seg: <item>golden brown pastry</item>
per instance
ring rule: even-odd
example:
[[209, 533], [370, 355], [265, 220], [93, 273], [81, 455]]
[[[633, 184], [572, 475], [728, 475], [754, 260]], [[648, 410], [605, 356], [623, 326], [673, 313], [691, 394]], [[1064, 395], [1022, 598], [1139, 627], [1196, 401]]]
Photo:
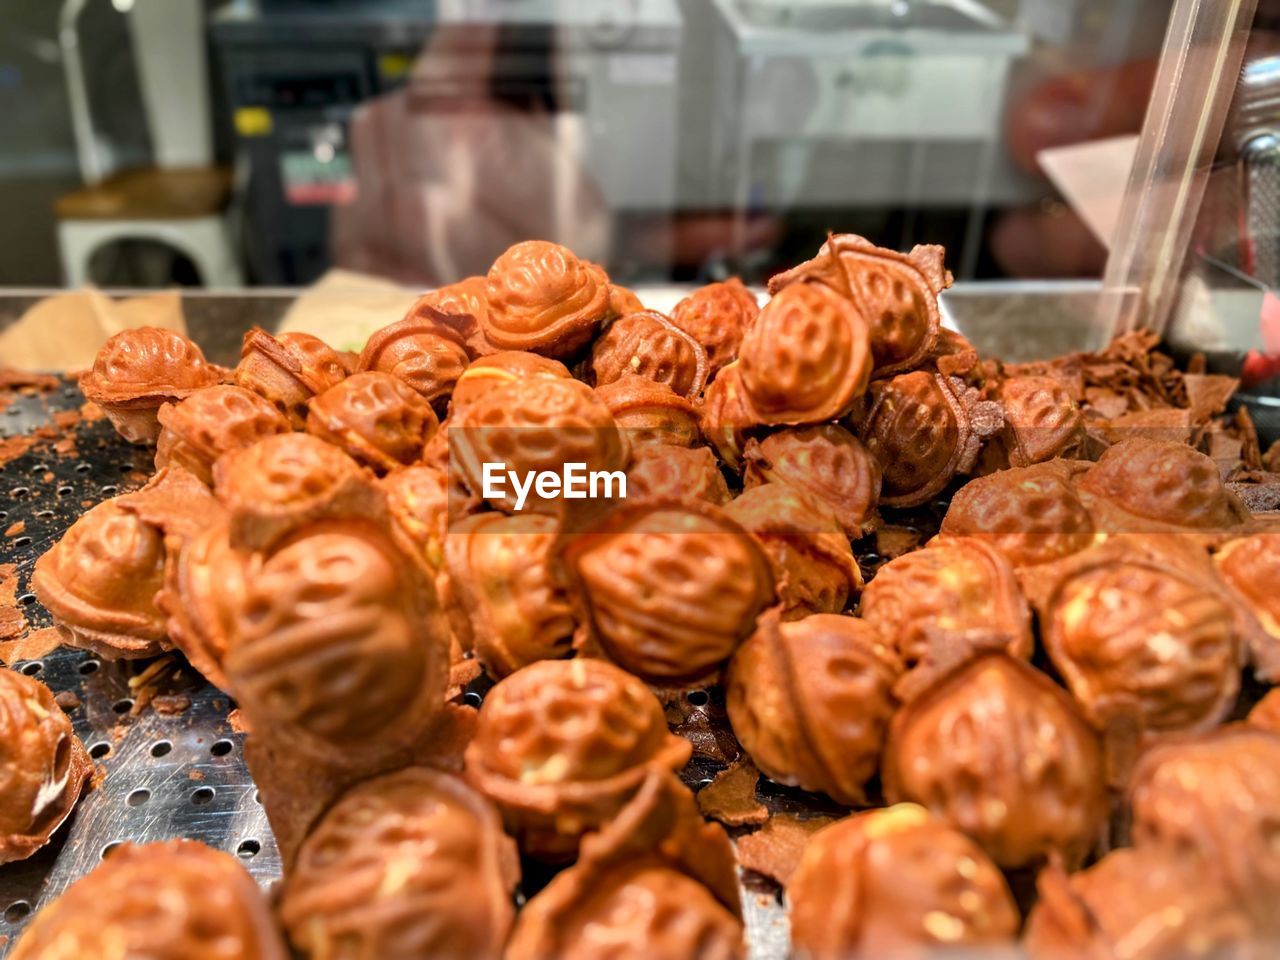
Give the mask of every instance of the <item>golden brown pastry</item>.
[[878, 958], [913, 960], [949, 955], [967, 956], [966, 947], [978, 951], [1012, 944], [1019, 926], [1019, 914], [1001, 872], [971, 840], [914, 804], [900, 804], [847, 817], [814, 834], [787, 889], [793, 952], [811, 960], [872, 960]]
[[641, 311], [645, 309], [637, 294], [629, 288], [616, 284], [610, 283], [609, 293], [610, 313], [619, 317], [631, 313]]
[[874, 526], [881, 481], [881, 469], [879, 463], [859, 440], [842, 427], [833, 423], [779, 430], [760, 441], [748, 441], [745, 450], [746, 469], [744, 481], [748, 488], [767, 482], [783, 482], [808, 492], [825, 502], [849, 538], [859, 538]]
[[360, 372], [352, 375], [308, 403], [307, 431], [341, 448], [355, 459], [381, 474], [414, 462], [422, 456], [423, 448], [438, 428], [438, 419], [427, 400], [401, 379], [384, 372]]
[[349, 791], [319, 820], [302, 845], [291, 873], [286, 877], [278, 916], [293, 946], [301, 957], [330, 960], [469, 958], [499, 960], [513, 918], [512, 893], [520, 875], [516, 851], [491, 803], [455, 776], [422, 767], [413, 767], [361, 783]]
[[160, 530], [122, 507], [118, 499], [102, 502], [82, 515], [53, 547], [38, 559], [31, 581], [32, 590], [52, 616], [65, 643], [91, 650], [107, 659], [152, 657], [168, 649], [164, 616], [154, 603], [156, 595], [163, 585], [165, 558], [164, 534]]
[[158, 469], [172, 463], [183, 467], [207, 484], [212, 484], [212, 466], [219, 457], [231, 450], [248, 446], [267, 436], [289, 432], [291, 427], [287, 419], [269, 402], [257, 394], [235, 385], [216, 385], [196, 391], [180, 402], [162, 406], [157, 415], [162, 428], [157, 444], [155, 464]]
[[882, 567], [863, 592], [859, 614], [892, 641], [905, 666], [912, 669], [928, 655], [930, 631], [937, 629], [959, 632], [986, 628], [1008, 637], [1010, 652], [1023, 659], [1030, 658], [1034, 645], [1029, 607], [1011, 568], [1002, 555], [980, 538], [946, 538], [898, 557]]
[[73, 809], [94, 767], [50, 689], [36, 680], [9, 669], [0, 669], [0, 865], [27, 858], [46, 844]]
[[1080, 455], [1085, 437], [1085, 426], [1083, 414], [1065, 386], [1052, 377], [1019, 376], [1003, 380], [995, 389], [994, 396], [1004, 412], [1004, 426], [989, 449], [990, 456], [985, 458], [990, 469], [1003, 469], [1009, 467], [1024, 467], [1058, 458], [1072, 458]]
[[867, 393], [864, 411], [858, 417], [858, 436], [883, 467], [880, 503], [895, 507], [919, 506], [944, 489], [955, 475], [966, 473], [973, 467], [984, 436], [999, 427], [998, 411], [984, 409], [978, 417], [969, 392], [958, 382], [922, 369], [874, 382]]
[[385, 528], [363, 520], [325, 520], [298, 529], [268, 550], [254, 553], [245, 571], [243, 599], [236, 605], [232, 641], [222, 664], [231, 688], [253, 732], [247, 759], [287, 866], [306, 829], [337, 793], [359, 780], [419, 760], [428, 761], [442, 716], [449, 669], [449, 633], [425, 571], [408, 559]]
[[304, 429], [308, 415], [307, 404], [311, 398], [324, 392], [343, 380], [351, 372], [343, 355], [312, 335], [301, 333], [285, 333], [276, 338], [259, 328], [253, 328], [244, 335], [240, 362], [235, 371], [235, 380], [238, 385], [259, 394], [276, 406], [296, 430]]
[[1280, 921], [1273, 906], [1280, 891], [1280, 852], [1274, 840], [1280, 817], [1280, 734], [1237, 723], [1194, 736], [1168, 738], [1147, 749], [1134, 769], [1127, 789], [1131, 815], [1131, 842], [1137, 847], [1157, 846], [1195, 855], [1205, 876], [1224, 883], [1250, 914], [1259, 932], [1270, 942], [1280, 935]]
[[524, 378], [559, 379], [567, 380], [572, 378], [570, 371], [559, 361], [531, 353], [519, 351], [505, 351], [488, 354], [473, 361], [460, 375], [452, 395], [450, 407], [451, 420], [459, 420], [464, 408], [492, 388], [511, 381]]
[[1078, 495], [1072, 479], [1091, 466], [1084, 461], [1052, 460], [1045, 463], [1005, 470], [969, 481], [954, 494], [941, 525], [943, 535], [982, 539], [1000, 552], [1018, 570], [1058, 560], [1091, 546], [1097, 538], [1091, 515]]
[[450, 581], [469, 620], [470, 634], [477, 655], [492, 675], [500, 679], [536, 661], [570, 655], [575, 624], [569, 600], [552, 576], [548, 556], [558, 531], [554, 518], [533, 514], [512, 516], [486, 512], [450, 526], [446, 549]]
[[837, 613], [845, 609], [851, 596], [856, 596], [863, 587], [863, 578], [846, 536], [827, 504], [806, 491], [783, 483], [770, 483], [749, 488], [725, 507], [725, 512], [756, 537], [770, 557], [778, 587], [778, 598], [784, 617], [793, 619], [816, 613]]
[[459, 377], [472, 359], [467, 345], [477, 325], [468, 314], [457, 315], [439, 311], [419, 303], [405, 319], [375, 331], [369, 338], [360, 355], [358, 366], [359, 371], [377, 371], [392, 375], [412, 388], [438, 411], [442, 412]]
[[571, 597], [579, 607], [579, 622], [588, 628], [590, 641], [608, 658], [652, 685], [663, 687], [690, 686], [715, 674], [755, 627], [756, 615], [775, 598], [775, 586], [768, 556], [754, 538], [720, 509], [702, 501], [649, 501], [627, 504], [614, 511], [597, 529], [570, 539], [563, 556], [572, 583]]
[[[1215, 556], [1215, 562], [1220, 575], [1261, 626], [1271, 641], [1267, 646], [1271, 648], [1280, 643], [1280, 564], [1280, 532], [1265, 532], [1229, 541]], [[1268, 656], [1266, 661], [1271, 662], [1273, 656]]]
[[1250, 710], [1246, 719], [1249, 724], [1280, 734], [1280, 689], [1272, 688]]
[[99, 351], [90, 372], [80, 379], [80, 387], [87, 398], [102, 408], [120, 435], [130, 443], [152, 443], [159, 435], [158, 409], [165, 403], [179, 401], [195, 391], [218, 383], [223, 375], [219, 367], [208, 364], [199, 346], [179, 332], [151, 327], [140, 327], [119, 332], [108, 339]]
[[709, 377], [714, 377], [719, 370], [736, 360], [743, 336], [759, 314], [760, 308], [756, 296], [735, 277], [727, 281], [709, 284], [698, 289], [677, 304], [671, 315], [672, 322], [703, 345], [709, 362]]
[[1091, 722], [1101, 729], [1120, 719], [1152, 733], [1206, 729], [1220, 723], [1236, 700], [1246, 644], [1252, 640], [1251, 626], [1219, 582], [1206, 555], [1191, 542], [1166, 535], [1120, 536], [1052, 565], [1025, 582], [1036, 607], [1044, 646], [1054, 665]]
[[475, 324], [471, 339], [473, 346], [482, 339], [482, 331], [487, 311], [486, 278], [482, 276], [472, 276], [424, 294], [416, 301], [409, 315], [417, 313], [424, 306], [446, 314], [457, 316], [467, 316], [473, 319]]
[[1108, 534], [1179, 531], [1222, 535], [1247, 519], [1249, 514], [1223, 482], [1216, 462], [1185, 444], [1142, 439], [1123, 440], [1108, 449], [1093, 467], [1079, 477], [1076, 483], [1097, 529]]
[[821, 285], [798, 284], [781, 289], [764, 307], [742, 339], [738, 364], [742, 388], [749, 406], [768, 424], [795, 424], [818, 423], [844, 416], [866, 389], [872, 367], [869, 332], [865, 320], [852, 303]]
[[721, 826], [702, 822], [691, 794], [670, 774], [652, 770], [634, 800], [598, 833], [584, 837], [578, 863], [558, 875], [521, 910], [505, 956], [509, 960], [642, 960], [659, 957], [669, 960], [742, 960], [746, 957], [733, 851]]
[[233, 857], [194, 841], [180, 839], [142, 845], [125, 844], [36, 915], [11, 953], [12, 960], [194, 960], [287, 960], [288, 953], [273, 923], [267, 902], [254, 880]]
[[485, 337], [497, 350], [525, 350], [556, 358], [572, 356], [589, 343], [610, 311], [610, 285], [604, 271], [555, 243], [532, 240], [513, 245], [494, 262], [486, 277], [487, 314], [482, 320]]
[[618, 317], [593, 344], [591, 356], [591, 369], [597, 385], [611, 383], [626, 375], [639, 376], [667, 386], [676, 394], [687, 399], [693, 399], [700, 395], [708, 375], [707, 354], [700, 343], [658, 311], [642, 311]]
[[1102, 746], [1067, 694], [1041, 672], [1006, 653], [994, 634], [995, 648], [978, 649], [955, 665], [938, 658], [904, 680], [897, 690], [905, 702], [893, 719], [881, 773], [887, 800], [918, 802], [975, 840], [1002, 868], [1034, 866], [1052, 854], [1076, 867], [1101, 839], [1108, 812]]
[[889, 643], [869, 624], [849, 616], [820, 614], [785, 623], [771, 612], [761, 616], [758, 629], [735, 653], [726, 672], [726, 702], [733, 731], [758, 768], [774, 781], [828, 794], [840, 804], [865, 805], [865, 785], [877, 773], [888, 725], [897, 703], [892, 691], [902, 668]]
[[214, 493], [229, 511], [231, 542], [239, 549], [266, 549], [291, 531], [317, 519], [348, 517], [378, 518], [386, 512], [385, 498], [368, 473], [339, 448], [308, 434], [296, 433], [269, 437], [247, 448], [229, 453], [214, 465]]
[[714, 456], [708, 448], [659, 444], [641, 446], [635, 450], [631, 467], [627, 474], [628, 483], [627, 492], [629, 500], [696, 498], [721, 506], [728, 504], [731, 498], [725, 479]]
[[697, 408], [693, 403], [676, 394], [667, 386], [643, 377], [624, 375], [615, 380], [596, 388], [596, 396], [609, 410], [620, 428], [626, 435], [634, 452], [648, 445], [675, 445], [691, 447], [700, 440]]
[[1177, 960], [1262, 957], [1249, 944], [1255, 935], [1247, 915], [1222, 886], [1206, 882], [1194, 861], [1176, 851], [1160, 849], [1121, 849], [1112, 851], [1087, 870], [1068, 876], [1060, 866], [1052, 864], [1038, 876], [1039, 900], [1029, 916], [1022, 944], [1030, 960]]
[[881, 377], [917, 367], [932, 350], [941, 327], [937, 296], [952, 283], [952, 276], [944, 267], [944, 249], [937, 245], [916, 246], [908, 255], [879, 247], [853, 234], [836, 234], [823, 244], [814, 258], [770, 279], [769, 292], [774, 295], [787, 286], [803, 282], [825, 285], [856, 305], [869, 324], [876, 376]]
[[754, 410], [742, 385], [739, 366], [736, 362], [725, 367], [706, 389], [700, 414], [701, 433], [714, 448], [727, 467], [735, 471], [741, 471], [743, 454], [751, 431], [761, 426], [763, 422], [760, 414]]
[[687, 741], [668, 732], [661, 704], [640, 680], [601, 660], [540, 660], [513, 673], [490, 690], [482, 706], [475, 736], [465, 752], [467, 779], [500, 807], [507, 827], [526, 855], [553, 862], [573, 860], [584, 833], [598, 829], [613, 819], [639, 789], [650, 769], [679, 770], [689, 759], [692, 748]]
[[[629, 445], [609, 412], [587, 385], [575, 380], [522, 378], [494, 387], [463, 410], [450, 435], [453, 468], [461, 471], [471, 491], [483, 496], [485, 463], [505, 464], [501, 473], [512, 472], [522, 479], [544, 471], [560, 475], [567, 463], [582, 463], [586, 473], [624, 471], [629, 459]], [[520, 510], [559, 515], [573, 502], [559, 495], [543, 496], [531, 486]], [[502, 494], [488, 499], [492, 505], [507, 512], [516, 512], [519, 499], [514, 483], [505, 477]]]

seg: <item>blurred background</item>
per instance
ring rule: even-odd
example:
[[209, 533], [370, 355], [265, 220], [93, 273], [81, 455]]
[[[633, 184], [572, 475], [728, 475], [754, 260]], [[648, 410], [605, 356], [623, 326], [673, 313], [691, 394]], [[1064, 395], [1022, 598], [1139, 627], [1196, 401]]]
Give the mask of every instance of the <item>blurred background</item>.
[[[810, 255], [829, 231], [855, 231], [892, 248], [937, 241], [959, 279], [1100, 277], [1106, 248], [1042, 169], [1044, 150], [1139, 132], [1172, 0], [259, 0], [6, 0], [0, 7], [0, 210], [0, 286], [290, 286], [311, 283], [335, 266], [422, 287], [483, 271], [508, 244], [530, 237], [553, 238], [604, 264], [617, 283], [709, 281], [735, 272], [754, 282]], [[1123, 188], [1125, 166], [1106, 175]]]

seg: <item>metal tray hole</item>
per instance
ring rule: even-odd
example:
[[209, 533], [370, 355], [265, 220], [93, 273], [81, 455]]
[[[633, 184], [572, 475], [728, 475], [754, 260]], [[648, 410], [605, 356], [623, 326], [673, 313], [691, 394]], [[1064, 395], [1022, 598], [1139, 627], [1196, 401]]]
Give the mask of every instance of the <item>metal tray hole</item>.
[[261, 805], [262, 802], [260, 792], [261, 791], [255, 790], [253, 796], [253, 802], [256, 804]]
[[59, 497], [68, 496], [74, 493], [74, 488], [68, 484], [57, 488], [56, 492]]
[[127, 806], [136, 807], [147, 803], [151, 796], [150, 790], [145, 788], [140, 788], [131, 792], [126, 799]]
[[119, 488], [113, 484], [109, 484], [103, 486], [100, 490], [101, 494], [106, 497], [110, 497], [116, 495]]
[[710, 785], [714, 781], [710, 778], [705, 778], [697, 781], [696, 788], [699, 790]]
[[250, 838], [242, 841], [238, 846], [236, 850], [236, 855], [243, 859], [250, 859], [257, 855], [261, 850], [261, 845], [258, 840]]
[[111, 744], [104, 741], [101, 741], [92, 745], [89, 749], [89, 754], [92, 759], [102, 759], [110, 755], [112, 748]]
[[34, 603], [37, 599], [35, 595], [30, 593], [20, 595], [17, 599], [20, 604], [24, 606], [28, 606]]
[[31, 537], [27, 536], [20, 536], [13, 541], [13, 547], [24, 547], [30, 544], [32, 541]]
[[114, 841], [105, 845], [102, 849], [100, 855], [101, 859], [106, 859], [117, 849], [121, 846], [124, 841]]
[[172, 742], [165, 740], [160, 740], [153, 744], [150, 751], [150, 755], [154, 758], [161, 758], [169, 754], [172, 749]]
[[34, 516], [39, 519], [52, 519], [55, 515], [54, 511], [48, 509], [44, 509], [35, 513]]
[[477, 691], [467, 691], [463, 696], [463, 703], [477, 708], [481, 706], [483, 702], [483, 698]]
[[709, 694], [704, 690], [692, 690], [687, 695], [687, 699], [690, 705], [697, 707], [701, 707], [706, 706], [709, 702]]
[[6, 511], [0, 510], [0, 520], [8, 519], [8, 512]]
[[232, 741], [225, 739], [221, 739], [216, 741], [211, 745], [210, 750], [211, 755], [215, 757], [221, 757], [229, 755], [234, 750], [234, 745]]
[[27, 676], [35, 676], [41, 673], [44, 668], [44, 664], [39, 661], [30, 661], [22, 666], [20, 672]]
[[100, 667], [100, 661], [93, 659], [88, 659], [80, 664], [77, 669], [80, 674], [87, 676], [96, 672]]
[[200, 806], [209, 804], [215, 798], [215, 790], [211, 787], [206, 787], [197, 788], [190, 796], [190, 802], [194, 805]]
[[19, 923], [28, 917], [31, 912], [31, 906], [27, 901], [19, 900], [10, 904], [5, 910], [3, 915], [6, 922], [10, 924], [15, 924]]
[[78, 473], [89, 473], [92, 469], [92, 465], [86, 462], [81, 462], [75, 466], [74, 470]]
[[10, 492], [12, 497], [25, 497], [30, 493], [30, 489], [27, 486], [19, 485], [12, 488]]
[[127, 713], [134, 707], [134, 700], [131, 698], [123, 698], [113, 703], [112, 708], [113, 712], [122, 715]]

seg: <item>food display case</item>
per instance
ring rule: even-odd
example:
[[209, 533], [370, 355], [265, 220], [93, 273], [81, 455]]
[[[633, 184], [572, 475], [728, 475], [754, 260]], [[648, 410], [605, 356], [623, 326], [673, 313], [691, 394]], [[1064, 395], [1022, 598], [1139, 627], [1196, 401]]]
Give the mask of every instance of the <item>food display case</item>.
[[[1274, 824], [1280, 821], [1280, 441], [1275, 422], [1280, 351], [1271, 253], [1269, 69], [1250, 3], [1177, 0], [1105, 277], [1095, 281], [953, 281], [954, 256], [934, 244], [901, 252], [840, 232], [762, 285], [621, 286], [598, 264], [546, 239], [517, 242], [485, 274], [422, 293], [382, 289], [316, 314], [324, 289], [174, 294], [164, 323], [124, 323], [138, 308], [126, 292], [90, 297], [103, 342], [80, 373], [4, 370], [0, 390], [0, 956], [31, 960], [70, 955], [384, 957], [1070, 957], [1266, 955], [1277, 938]], [[984, 97], [951, 107], [933, 128], [980, 142], [994, 120], [989, 101], [1019, 43], [981, 3], [833, 6], [716, 0], [752, 76], [797, 19], [838, 32], [846, 16], [882, 18], [886, 51], [864, 51], [872, 77], [897, 83], [885, 101], [837, 102], [843, 81], [809, 65], [834, 100], [807, 120], [883, 130], [921, 118], [896, 98], [970, 70]], [[0, 345], [43, 346], [49, 291], [0, 294]], [[899, 46], [923, 50], [958, 18], [962, 38], [917, 71]], [[583, 467], [609, 491], [573, 497], [570, 467]]]

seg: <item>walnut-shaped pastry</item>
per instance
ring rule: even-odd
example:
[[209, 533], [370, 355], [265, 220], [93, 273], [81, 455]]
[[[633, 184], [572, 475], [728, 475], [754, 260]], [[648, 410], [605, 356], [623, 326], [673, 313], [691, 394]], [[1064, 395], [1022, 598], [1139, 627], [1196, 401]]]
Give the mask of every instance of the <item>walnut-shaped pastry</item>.
[[1273, 906], [1280, 891], [1280, 852], [1274, 840], [1280, 817], [1280, 734], [1239, 723], [1194, 736], [1170, 738], [1156, 743], [1142, 755], [1133, 772], [1128, 786], [1132, 842], [1137, 847], [1160, 846], [1197, 855], [1206, 874], [1222, 879], [1249, 911], [1259, 929], [1269, 941], [1280, 935], [1280, 921]]
[[1000, 552], [1017, 570], [1061, 559], [1091, 546], [1097, 538], [1092, 518], [1077, 493], [1072, 479], [1091, 466], [1088, 462], [1054, 460], [1026, 467], [1004, 470], [969, 481], [954, 494], [941, 525], [943, 535], [982, 539]]
[[1040, 671], [1009, 655], [1003, 648], [977, 646], [967, 657], [949, 650], [908, 677], [897, 688], [905, 703], [893, 719], [881, 769], [885, 794], [890, 801], [916, 801], [974, 839], [1000, 866], [1012, 869], [1037, 864], [1053, 853], [1076, 867], [1101, 839], [1108, 812], [1102, 744], [1064, 691]]
[[825, 502], [802, 490], [784, 483], [769, 483], [748, 489], [726, 507], [725, 512], [756, 537], [769, 555], [778, 585], [778, 597], [784, 616], [793, 619], [816, 613], [839, 613], [863, 587], [862, 576], [846, 535]]
[[854, 539], [860, 537], [874, 525], [881, 482], [881, 466], [865, 446], [844, 428], [834, 424], [781, 429], [760, 441], [748, 441], [745, 451], [746, 469], [744, 480], [748, 488], [767, 482], [782, 482], [806, 491], [826, 503], [847, 535]]
[[1246, 721], [1251, 725], [1280, 734], [1280, 689], [1273, 688], [1250, 709]]
[[381, 473], [415, 462], [438, 427], [438, 420], [430, 404], [405, 382], [387, 373], [371, 371], [354, 374], [310, 401], [307, 431], [341, 448], [354, 458]]
[[865, 320], [852, 303], [821, 285], [798, 284], [784, 288], [766, 304], [743, 338], [738, 359], [742, 387], [751, 407], [769, 424], [821, 423], [845, 415], [866, 389], [872, 366], [869, 334]]
[[[1214, 556], [1219, 574], [1257, 621], [1270, 640], [1266, 645], [1269, 651], [1280, 645], [1280, 579], [1280, 532], [1262, 532], [1230, 541]], [[1276, 652], [1264, 657], [1254, 654], [1257, 660], [1267, 660], [1267, 666], [1276, 661]]]
[[578, 863], [558, 875], [521, 910], [505, 954], [506, 960], [640, 960], [657, 956], [669, 960], [746, 960], [733, 850], [721, 826], [701, 821], [693, 796], [669, 773], [651, 771], [637, 795], [616, 818], [583, 839]]
[[445, 313], [424, 305], [416, 305], [405, 319], [376, 331], [370, 336], [361, 353], [358, 366], [361, 371], [379, 371], [393, 376], [407, 384], [442, 413], [459, 377], [472, 359], [467, 344], [476, 327], [470, 316]]
[[870, 960], [880, 958], [923, 960], [951, 950], [964, 957], [966, 948], [977, 951], [1011, 944], [1017, 933], [1020, 916], [1002, 873], [973, 841], [915, 804], [902, 804], [849, 816], [817, 832], [807, 843], [799, 866], [787, 888], [793, 950], [811, 960]]
[[441, 313], [468, 318], [466, 342], [470, 353], [476, 357], [494, 352], [493, 348], [484, 337], [484, 327], [487, 314], [487, 282], [485, 276], [472, 276], [429, 292], [421, 296], [410, 310], [410, 317], [420, 312], [425, 307]]
[[531, 240], [509, 247], [494, 263], [486, 276], [487, 315], [482, 319], [485, 337], [497, 350], [525, 350], [556, 358], [572, 356], [589, 343], [610, 311], [610, 285], [604, 271], [594, 264], [580, 259], [564, 247], [551, 242]]
[[739, 363], [727, 365], [706, 388], [700, 413], [700, 429], [707, 441], [713, 445], [725, 465], [735, 471], [741, 470], [743, 453], [751, 432], [763, 424], [762, 416], [754, 410], [741, 383]]
[[1115, 849], [1087, 870], [1070, 875], [1053, 863], [1037, 877], [1039, 898], [1028, 919], [1022, 942], [1029, 960], [1190, 960], [1194, 958], [1244, 958], [1267, 955], [1256, 952], [1255, 933], [1246, 912], [1223, 885], [1207, 882], [1195, 859], [1173, 849]]
[[610, 283], [609, 296], [610, 312], [614, 315], [619, 317], [628, 314], [641, 311], [645, 309], [637, 294], [629, 288], [616, 284]]
[[702, 391], [708, 375], [708, 363], [705, 351], [700, 343], [657, 311], [642, 311], [623, 316], [613, 322], [594, 343], [591, 355], [591, 368], [597, 385], [610, 383], [625, 375], [640, 376], [668, 386], [677, 394], [688, 399], [696, 398]]
[[858, 306], [870, 327], [876, 376], [886, 376], [918, 366], [932, 350], [940, 327], [938, 295], [952, 283], [951, 273], [944, 268], [944, 248], [934, 245], [914, 247], [908, 255], [878, 247], [861, 237], [849, 234], [836, 234], [824, 243], [814, 258], [770, 279], [769, 292], [776, 295], [783, 288], [803, 281], [827, 286]]
[[146, 958], [150, 960], [190, 960], [194, 958], [252, 960], [287, 960], [288, 953], [272, 919], [270, 908], [256, 882], [232, 856], [195, 841], [180, 839], [142, 845], [124, 844], [35, 916], [10, 955], [15, 960], [118, 960], [122, 958]]
[[880, 503], [899, 508], [920, 505], [944, 489], [956, 474], [968, 472], [974, 465], [982, 439], [1000, 426], [998, 411], [991, 403], [977, 404], [961, 383], [921, 369], [873, 383], [866, 397], [865, 409], [858, 421], [859, 437], [883, 467]]
[[307, 403], [313, 397], [326, 391], [344, 379], [350, 372], [343, 355], [312, 335], [301, 333], [285, 333], [276, 338], [259, 328], [253, 328], [244, 335], [240, 362], [235, 371], [235, 380], [238, 385], [259, 394], [272, 403], [287, 417], [294, 429], [304, 430], [308, 414]]
[[756, 295], [746, 288], [737, 277], [703, 286], [679, 302], [672, 311], [671, 320], [675, 325], [690, 335], [704, 347], [709, 363], [709, 376], [714, 376], [723, 367], [736, 360], [744, 334], [759, 314], [760, 308]]
[[108, 339], [99, 351], [90, 372], [81, 378], [80, 386], [86, 397], [101, 407], [121, 436], [131, 443], [151, 443], [161, 433], [157, 413], [162, 404], [181, 400], [195, 391], [218, 383], [223, 375], [219, 367], [208, 364], [200, 348], [191, 340], [175, 331], [150, 327], [140, 327], [119, 332]]
[[659, 444], [641, 446], [635, 450], [632, 465], [627, 474], [629, 501], [648, 498], [669, 499], [697, 498], [721, 506], [729, 504], [731, 496], [719, 465], [709, 448]]
[[471, 491], [484, 495], [486, 464], [506, 465], [497, 475], [503, 480], [502, 492], [488, 499], [493, 506], [508, 512], [520, 510], [552, 514], [561, 513], [570, 501], [559, 495], [528, 486], [523, 503], [508, 472], [522, 480], [543, 471], [561, 475], [569, 463], [583, 464], [585, 473], [624, 471], [630, 457], [628, 443], [607, 408], [587, 385], [579, 381], [524, 378], [495, 387], [465, 408], [449, 434], [455, 469], [461, 470]]
[[629, 503], [615, 510], [595, 531], [571, 537], [563, 554], [564, 564], [574, 584], [570, 595], [580, 607], [579, 622], [588, 628], [588, 640], [611, 660], [656, 687], [688, 686], [713, 676], [754, 629], [757, 614], [775, 599], [775, 585], [768, 556], [755, 539], [720, 509], [704, 501], [653, 501]]
[[1078, 487], [1094, 517], [1095, 527], [1106, 534], [1181, 531], [1223, 534], [1248, 519], [1248, 513], [1223, 482], [1218, 466], [1211, 458], [1182, 443], [1132, 438], [1113, 445], [1104, 453], [1097, 463], [1077, 480]]
[[209, 526], [185, 543], [169, 541], [163, 589], [156, 596], [157, 607], [167, 616], [166, 627], [171, 642], [209, 682], [225, 691], [230, 689], [222, 665], [234, 628], [234, 612], [243, 596], [247, 554], [232, 547], [229, 520], [224, 519]]
[[8, 669], [0, 669], [0, 864], [25, 859], [46, 844], [73, 809], [92, 770], [92, 763], [51, 691], [41, 682]]
[[1085, 435], [1085, 426], [1082, 412], [1064, 385], [1057, 378], [1024, 376], [1006, 379], [995, 389], [995, 399], [1004, 411], [1004, 426], [993, 445], [990, 466], [994, 469], [1024, 467], [1058, 458], [1070, 458], [1080, 455]]
[[109, 659], [152, 657], [168, 649], [164, 617], [154, 600], [163, 583], [166, 553], [163, 532], [121, 506], [118, 500], [108, 500], [90, 509], [37, 561], [31, 582], [33, 592], [48, 610], [65, 642]]
[[449, 666], [449, 632], [425, 572], [401, 551], [388, 531], [369, 522], [333, 519], [308, 525], [268, 551], [254, 553], [245, 571], [243, 597], [236, 606], [232, 641], [223, 662], [225, 674], [253, 732], [248, 760], [287, 865], [304, 831], [337, 792], [359, 780], [428, 756], [443, 713]]
[[504, 351], [489, 354], [474, 361], [460, 375], [452, 395], [450, 407], [451, 420], [460, 419], [463, 409], [494, 387], [522, 378], [572, 380], [571, 372], [559, 361], [532, 353], [520, 351]]
[[554, 518], [533, 514], [510, 516], [498, 513], [484, 513], [450, 526], [446, 551], [450, 580], [468, 617], [476, 654], [494, 676], [502, 678], [537, 660], [561, 658], [571, 653], [575, 624], [568, 599], [552, 577], [548, 556], [558, 530]]
[[158, 415], [162, 428], [158, 441], [155, 461], [157, 468], [173, 463], [182, 466], [208, 484], [212, 484], [212, 464], [226, 452], [250, 445], [266, 436], [289, 432], [291, 427], [287, 419], [270, 403], [258, 394], [234, 385], [216, 385], [198, 390], [177, 404], [166, 404], [160, 408]]
[[901, 672], [901, 665], [887, 640], [865, 622], [849, 616], [820, 614], [787, 623], [773, 611], [762, 616], [757, 631], [735, 652], [726, 675], [727, 710], [735, 734], [760, 771], [778, 782], [825, 793], [841, 804], [865, 805], [865, 784], [877, 773], [888, 725], [897, 703], [891, 691]]
[[669, 387], [643, 377], [624, 375], [615, 381], [596, 387], [596, 396], [603, 402], [627, 437], [634, 452], [647, 445], [675, 445], [691, 447], [700, 440], [697, 408], [689, 401], [673, 392]]
[[668, 732], [661, 703], [640, 680], [601, 660], [541, 660], [515, 672], [491, 689], [480, 709], [477, 731], [466, 752], [466, 778], [500, 807], [507, 826], [526, 855], [550, 861], [573, 860], [583, 834], [597, 829], [614, 818], [639, 789], [650, 768], [678, 770], [688, 761], [692, 749], [689, 742]]
[[301, 845], [293, 870], [286, 879], [279, 907], [280, 921], [299, 957], [331, 960], [470, 958], [499, 958], [513, 919], [512, 893], [520, 874], [514, 843], [503, 833], [500, 817], [488, 801], [455, 776], [422, 767], [413, 767], [362, 783], [350, 790], [321, 818]]
[[1122, 718], [1152, 733], [1210, 728], [1220, 722], [1236, 702], [1245, 643], [1252, 640], [1252, 626], [1232, 602], [1202, 551], [1193, 543], [1166, 535], [1129, 536], [1113, 539], [1046, 568], [1024, 581], [1037, 611], [1043, 642], [1052, 662], [1091, 722], [1101, 728]]
[[884, 565], [863, 591], [860, 609], [861, 616], [891, 639], [906, 667], [912, 668], [922, 662], [930, 650], [930, 632], [937, 629], [959, 632], [980, 629], [996, 631], [1008, 638], [1010, 652], [1023, 659], [1030, 658], [1034, 645], [1029, 607], [1010, 565], [997, 550], [979, 538], [945, 538], [903, 555]]
[[270, 437], [242, 450], [231, 451], [214, 465], [214, 487], [217, 498], [229, 509], [231, 543], [241, 549], [266, 549], [289, 532], [318, 519], [345, 517], [379, 517], [385, 513], [385, 499], [369, 474], [341, 449], [309, 434], [295, 433]]

